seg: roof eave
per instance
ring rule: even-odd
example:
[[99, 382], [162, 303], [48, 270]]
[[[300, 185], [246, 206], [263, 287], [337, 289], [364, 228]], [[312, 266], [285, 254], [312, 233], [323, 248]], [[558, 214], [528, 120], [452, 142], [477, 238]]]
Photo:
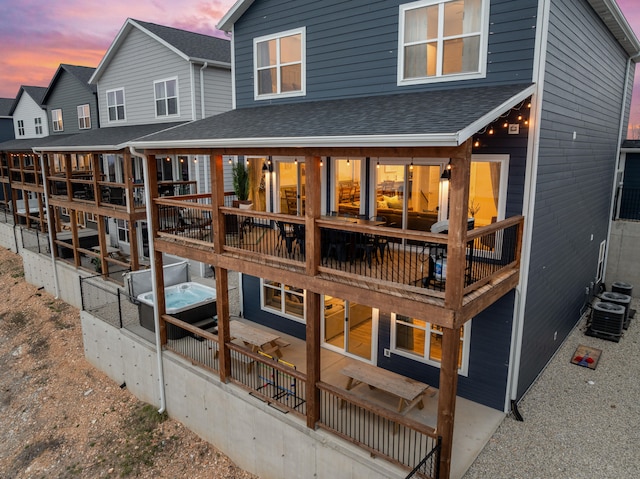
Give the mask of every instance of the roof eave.
[[187, 60], [192, 63], [204, 64], [205, 63], [211, 67], [216, 67], [231, 70], [231, 63], [214, 60], [207, 59], [203, 58], [191, 57]]
[[255, 0], [238, 0], [229, 10], [222, 18], [216, 26], [220, 30], [228, 32], [232, 30], [233, 25], [244, 13], [251, 5]]
[[35, 152], [53, 153], [56, 152], [96, 152], [119, 151], [124, 149], [128, 147], [128, 142], [122, 144], [116, 145], [102, 145], [80, 146], [57, 146], [37, 147], [31, 148]]
[[[633, 30], [630, 26], [615, 0], [588, 0], [593, 9], [598, 13], [602, 20], [626, 51], [630, 58], [635, 59], [640, 52], [640, 43]], [[616, 29], [620, 29], [619, 33]]]
[[359, 147], [363, 148], [372, 147], [454, 147], [459, 146], [459, 132], [451, 133], [407, 135], [382, 135], [372, 136], [368, 135], [346, 136], [291, 137], [247, 138], [210, 139], [190, 140], [151, 141], [133, 141], [128, 144], [140, 149], [172, 149], [245, 148], [294, 148], [323, 147], [327, 148], [340, 147]]
[[470, 124], [459, 132], [459, 142], [461, 144], [487, 125], [495, 121], [502, 114], [530, 97], [535, 91], [537, 85], [533, 84], [527, 88], [510, 98]]

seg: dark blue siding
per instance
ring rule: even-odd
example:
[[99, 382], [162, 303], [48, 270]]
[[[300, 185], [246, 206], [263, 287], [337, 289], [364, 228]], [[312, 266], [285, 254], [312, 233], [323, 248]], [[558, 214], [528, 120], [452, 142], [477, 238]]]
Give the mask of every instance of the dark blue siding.
[[587, 3], [579, 0], [552, 0], [539, 148], [539, 160], [529, 273], [518, 394], [519, 398], [526, 391], [578, 320], [585, 289], [596, 276], [599, 245], [607, 236], [619, 125], [621, 115], [626, 65], [626, 55]]
[[397, 86], [398, 38], [399, 5], [410, 2], [395, 0], [354, 0], [347, 2], [336, 0], [297, 0], [293, 2], [285, 0], [257, 0], [234, 25], [237, 108], [269, 103], [263, 100], [254, 103], [253, 68], [253, 38], [306, 26], [307, 80], [307, 93], [305, 97], [282, 99], [277, 102], [292, 102], [384, 94], [500, 83], [526, 82], [531, 80], [537, 16], [537, 2], [533, 0], [492, 0], [490, 13], [487, 78], [481, 79], [427, 85]]
[[269, 313], [261, 309], [260, 300], [260, 279], [249, 275], [243, 275], [242, 288], [243, 286], [243, 306], [244, 316], [257, 323], [303, 340], [306, 338], [306, 325], [281, 316]]
[[0, 142], [2, 142], [14, 139], [14, 133], [13, 118], [0, 118]]
[[[90, 109], [91, 121], [91, 129], [95, 129], [99, 127], [97, 100], [96, 95], [91, 92], [87, 86], [80, 83], [78, 79], [66, 71], [62, 70], [47, 100], [47, 118], [49, 122], [49, 130], [51, 135], [57, 135], [62, 134], [67, 135], [90, 131], [79, 128], [77, 109], [78, 106], [88, 104]], [[63, 116], [63, 126], [64, 130], [60, 132], [54, 132], [51, 122], [51, 111], [55, 109], [61, 109]]]

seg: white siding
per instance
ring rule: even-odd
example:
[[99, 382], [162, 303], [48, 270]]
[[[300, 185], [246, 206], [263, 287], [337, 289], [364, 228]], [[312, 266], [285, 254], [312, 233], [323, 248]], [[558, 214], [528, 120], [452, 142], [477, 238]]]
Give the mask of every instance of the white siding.
[[[13, 115], [13, 119], [15, 138], [20, 139], [37, 138], [49, 136], [49, 119], [47, 116], [47, 112], [40, 107], [28, 94], [23, 92], [17, 105]], [[35, 118], [40, 117], [42, 120], [42, 127], [43, 133], [38, 135], [35, 132]], [[23, 119], [25, 132], [22, 136], [18, 135], [18, 121]]]

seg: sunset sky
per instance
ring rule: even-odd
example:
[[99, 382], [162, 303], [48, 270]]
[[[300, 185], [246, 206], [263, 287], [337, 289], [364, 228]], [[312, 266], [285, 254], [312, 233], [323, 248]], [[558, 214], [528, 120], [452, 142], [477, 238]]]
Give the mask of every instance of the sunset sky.
[[[216, 33], [215, 26], [219, 20], [235, 2], [234, 0], [136, 0], [112, 0], [108, 2], [92, 0], [59, 0], [52, 2], [37, 0], [0, 0], [0, 97], [14, 98], [21, 85], [47, 86], [60, 63], [96, 67], [127, 17], [207, 34], [223, 36], [221, 32]], [[640, 39], [640, 0], [618, 0], [618, 4]], [[631, 124], [640, 125], [640, 69], [637, 69], [634, 89]]]

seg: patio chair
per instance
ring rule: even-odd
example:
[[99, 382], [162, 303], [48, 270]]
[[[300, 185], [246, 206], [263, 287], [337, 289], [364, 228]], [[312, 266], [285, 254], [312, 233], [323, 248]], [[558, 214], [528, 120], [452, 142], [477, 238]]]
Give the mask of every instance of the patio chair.
[[278, 229], [279, 235], [279, 243], [278, 248], [279, 250], [284, 242], [285, 246], [288, 254], [290, 257], [293, 253], [293, 248], [296, 238], [294, 230], [291, 224], [279, 221], [276, 221], [276, 225]]

